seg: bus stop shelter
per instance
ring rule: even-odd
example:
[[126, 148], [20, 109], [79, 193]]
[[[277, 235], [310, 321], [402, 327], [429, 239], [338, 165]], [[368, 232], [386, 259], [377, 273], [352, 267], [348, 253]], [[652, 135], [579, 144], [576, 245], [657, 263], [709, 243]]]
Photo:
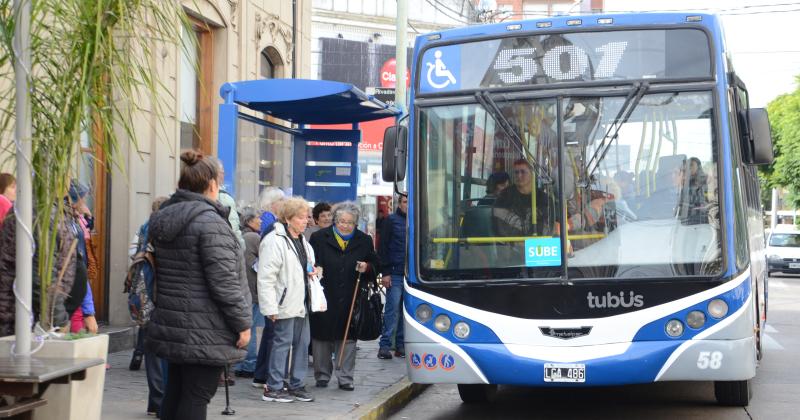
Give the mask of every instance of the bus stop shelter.
[[[375, 99], [351, 84], [324, 80], [286, 79], [268, 79], [225, 83], [219, 91], [224, 101], [219, 110], [218, 155], [225, 168], [225, 189], [236, 197], [240, 140], [239, 126], [242, 121], [289, 134], [292, 140], [291, 162], [292, 193], [313, 202], [323, 201], [336, 202], [356, 199], [359, 172], [358, 161], [358, 144], [362, 139], [358, 123], [400, 115], [400, 110]], [[309, 125], [338, 125], [349, 124], [352, 129], [311, 129]], [[260, 118], [239, 107], [263, 113], [267, 118]], [[290, 127], [280, 122], [291, 123]]]

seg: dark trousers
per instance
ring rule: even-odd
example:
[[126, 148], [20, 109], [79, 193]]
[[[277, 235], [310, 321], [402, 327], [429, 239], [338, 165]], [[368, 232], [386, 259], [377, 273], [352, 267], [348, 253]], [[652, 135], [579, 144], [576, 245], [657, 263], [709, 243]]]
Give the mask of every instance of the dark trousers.
[[153, 353], [149, 352], [145, 352], [144, 357], [147, 382], [149, 391], [148, 398], [147, 412], [151, 412], [160, 413], [161, 408], [164, 395], [165, 365], [160, 358]]
[[161, 409], [161, 420], [206, 420], [207, 406], [217, 391], [218, 380], [223, 370], [223, 366], [213, 366], [168, 363], [169, 378]]
[[274, 323], [265, 316], [265, 324], [262, 333], [262, 335], [258, 351], [256, 365], [254, 373], [254, 381], [258, 383], [266, 383], [268, 368], [268, 363], [273, 343], [274, 333]]

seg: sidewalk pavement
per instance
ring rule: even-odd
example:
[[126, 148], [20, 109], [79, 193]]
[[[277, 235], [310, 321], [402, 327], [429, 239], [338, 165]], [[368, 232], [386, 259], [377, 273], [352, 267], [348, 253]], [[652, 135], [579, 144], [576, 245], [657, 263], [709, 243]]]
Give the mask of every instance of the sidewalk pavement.
[[[221, 412], [225, 406], [225, 387], [220, 387], [209, 405], [208, 419], [249, 419], [282, 418], [290, 419], [353, 418], [383, 418], [390, 405], [402, 405], [423, 389], [419, 386], [410, 384], [406, 379], [406, 359], [381, 360], [377, 358], [378, 340], [369, 342], [358, 342], [358, 347], [355, 374], [355, 391], [345, 391], [338, 389], [336, 379], [332, 378], [328, 388], [315, 388], [313, 376], [313, 368], [309, 366], [306, 388], [314, 395], [315, 401], [310, 403], [300, 402], [285, 403], [267, 402], [261, 400], [263, 389], [251, 387], [252, 379], [237, 377], [235, 386], [230, 387], [231, 406], [236, 412], [235, 416], [222, 416]], [[132, 350], [109, 354], [108, 361], [111, 366], [106, 375], [103, 402], [102, 418], [106, 420], [151, 419], [146, 416], [147, 387], [143, 363], [139, 371], [128, 371]]]

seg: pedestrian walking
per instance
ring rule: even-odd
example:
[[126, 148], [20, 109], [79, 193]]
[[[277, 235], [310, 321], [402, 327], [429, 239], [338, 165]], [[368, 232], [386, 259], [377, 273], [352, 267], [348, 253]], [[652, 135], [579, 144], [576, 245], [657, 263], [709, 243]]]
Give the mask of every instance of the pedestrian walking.
[[[145, 350], [144, 341], [149, 320], [145, 320], [139, 327], [137, 335], [137, 345], [129, 370], [138, 370], [139, 366], [133, 369], [134, 359], [139, 365], [144, 358], [146, 378], [148, 387], [148, 395], [146, 412], [148, 416], [160, 416], [164, 393], [164, 384], [166, 377], [166, 364], [155, 354]], [[148, 238], [149, 220], [141, 225], [135, 236], [136, 245], [133, 253], [129, 256], [132, 260], [137, 253], [145, 252], [149, 242]], [[151, 207], [151, 215], [158, 211], [161, 205], [169, 199], [162, 195], [154, 200]], [[152, 302], [153, 292], [152, 288], [153, 280], [153, 270], [146, 270], [144, 275], [149, 276], [148, 282], [151, 286], [147, 287], [147, 294]]]
[[189, 150], [181, 154], [182, 167], [177, 190], [150, 219], [148, 233], [154, 249], [156, 277], [155, 307], [147, 329], [145, 348], [168, 362], [168, 379], [161, 412], [162, 420], [183, 419], [206, 420], [207, 405], [216, 392], [218, 380], [226, 365], [243, 360], [250, 337], [251, 317], [251, 299], [249, 291], [241, 282], [246, 276], [239, 243], [227, 221], [229, 209], [219, 204], [218, 168], [197, 151]]
[[[268, 364], [267, 388], [261, 398], [266, 401], [283, 402], [301, 401], [310, 402], [315, 398], [304, 387], [308, 360], [308, 347], [310, 339], [309, 323], [310, 301], [308, 287], [309, 277], [322, 275], [322, 270], [315, 266], [315, 255], [312, 248], [302, 235], [308, 223], [308, 203], [300, 197], [292, 197], [282, 202], [279, 211], [279, 222], [274, 224], [274, 229], [261, 240], [259, 254], [258, 289], [261, 312], [273, 323], [274, 336]], [[291, 350], [290, 367], [286, 375], [286, 362]], [[283, 390], [284, 380], [288, 380], [288, 391]]]
[[380, 235], [379, 254], [381, 264], [382, 284], [386, 289], [386, 303], [384, 309], [384, 326], [379, 345], [378, 359], [391, 359], [392, 340], [394, 340], [395, 357], [405, 357], [402, 311], [402, 298], [403, 294], [406, 250], [406, 239], [408, 199], [406, 195], [400, 195], [398, 202], [398, 206], [395, 212], [385, 219]]
[[243, 239], [245, 243], [245, 268], [247, 275], [248, 286], [253, 297], [252, 310], [253, 324], [251, 328], [251, 336], [250, 341], [247, 347], [247, 354], [246, 359], [235, 366], [235, 376], [246, 378], [254, 378], [258, 355], [257, 328], [264, 326], [264, 319], [260, 312], [258, 301], [257, 286], [257, 267], [260, 238], [260, 231], [261, 221], [259, 212], [252, 208], [248, 208], [243, 210], [241, 221], [242, 225], [241, 227]]
[[348, 391], [354, 390], [354, 373], [356, 357], [356, 331], [350, 329], [343, 350], [340, 345], [345, 333], [351, 301], [355, 290], [358, 276], [362, 275], [361, 286], [375, 279], [379, 260], [370, 237], [355, 227], [360, 217], [360, 208], [354, 203], [349, 201], [335, 205], [332, 210], [333, 224], [314, 233], [310, 241], [319, 265], [323, 268], [322, 284], [328, 308], [326, 312], [316, 312], [311, 315], [311, 331], [314, 360], [314, 375], [317, 387], [327, 387], [333, 373], [333, 363], [330, 355], [335, 353], [336, 373], [339, 388]]

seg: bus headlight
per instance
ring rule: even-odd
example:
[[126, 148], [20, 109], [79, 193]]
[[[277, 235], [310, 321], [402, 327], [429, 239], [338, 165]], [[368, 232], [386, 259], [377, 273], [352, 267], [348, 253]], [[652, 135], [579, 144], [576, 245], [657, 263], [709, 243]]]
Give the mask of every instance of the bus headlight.
[[415, 311], [415, 316], [418, 321], [423, 324], [430, 320], [432, 316], [432, 309], [429, 305], [425, 304], [420, 304]]
[[444, 314], [440, 314], [435, 318], [434, 323], [434, 327], [439, 331], [444, 333], [448, 331], [451, 325], [451, 321], [449, 317]]
[[715, 299], [710, 301], [708, 305], [708, 313], [714, 318], [719, 319], [727, 315], [729, 309], [727, 304], [724, 300], [720, 299]]
[[702, 327], [705, 323], [706, 319], [705, 314], [701, 311], [696, 310], [688, 313], [686, 318], [686, 322], [691, 328], [698, 329]]
[[469, 336], [470, 332], [470, 328], [468, 324], [463, 321], [459, 321], [454, 325], [453, 329], [453, 333], [457, 338], [461, 339], [465, 339]]
[[684, 328], [683, 323], [679, 320], [675, 319], [671, 319], [666, 325], [666, 333], [671, 337], [678, 337], [683, 334]]
[[779, 255], [773, 254], [774, 255], [769, 255], [768, 258], [769, 261], [778, 262], [782, 260], [782, 259]]

